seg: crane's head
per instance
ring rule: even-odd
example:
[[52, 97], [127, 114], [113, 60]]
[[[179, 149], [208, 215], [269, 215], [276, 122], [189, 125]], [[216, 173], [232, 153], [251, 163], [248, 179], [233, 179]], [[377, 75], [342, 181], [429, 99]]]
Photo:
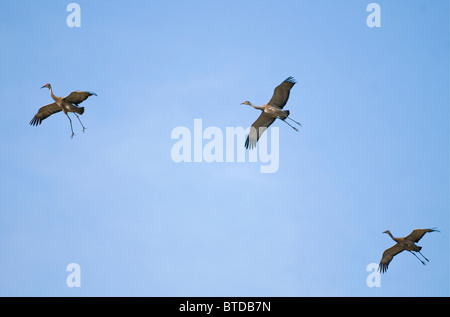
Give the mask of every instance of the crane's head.
[[244, 102], [240, 104], [242, 105], [250, 105], [252, 104], [248, 101], [244, 101]]
[[41, 89], [44, 88], [49, 88], [50, 90], [51, 86], [48, 82], [46, 85], [45, 83], [45, 85], [41, 87]]
[[387, 230], [382, 233], [390, 234], [390, 231], [388, 230]]

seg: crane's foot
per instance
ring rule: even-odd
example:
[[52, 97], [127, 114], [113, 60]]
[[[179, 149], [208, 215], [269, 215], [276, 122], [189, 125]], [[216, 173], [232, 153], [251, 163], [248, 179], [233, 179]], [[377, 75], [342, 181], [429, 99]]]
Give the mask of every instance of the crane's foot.
[[74, 135], [75, 136], [76, 135], [72, 132], [71, 136], [70, 137], [72, 140]]
[[84, 133], [87, 128], [83, 127], [82, 133], [83, 132]]
[[301, 128], [302, 126], [302, 124], [301, 123], [296, 121], [297, 120], [294, 120], [288, 116], [287, 118], [299, 125]]
[[423, 255], [420, 251], [418, 251], [419, 255], [420, 253], [422, 257], [428, 262], [430, 261], [424, 256]]

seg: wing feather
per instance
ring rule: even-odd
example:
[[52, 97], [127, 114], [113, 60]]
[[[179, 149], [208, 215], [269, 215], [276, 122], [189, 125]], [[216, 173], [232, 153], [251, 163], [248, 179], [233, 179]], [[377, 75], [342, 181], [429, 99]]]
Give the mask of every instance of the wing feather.
[[272, 97], [268, 103], [270, 105], [274, 105], [280, 108], [283, 108], [286, 104], [288, 100], [290, 93], [291, 88], [295, 85], [295, 81], [293, 77], [289, 77], [278, 86], [274, 89], [274, 93]]
[[30, 122], [30, 125], [36, 126], [41, 124], [43, 120], [56, 113], [61, 111], [61, 108], [55, 103], [54, 103], [41, 107], [37, 113]]
[[268, 115], [264, 112], [262, 112], [258, 119], [253, 123], [251, 127], [245, 143], [245, 148], [248, 149], [252, 149], [257, 146], [256, 145], [256, 144], [260, 137], [269, 126], [274, 122], [276, 118], [272, 118], [274, 117]]
[[73, 91], [75, 92], [71, 92], [68, 96], [64, 98], [64, 100], [70, 103], [77, 105], [81, 103], [87, 99], [88, 97], [93, 95], [97, 96], [96, 94], [92, 92], [82, 91]]
[[383, 252], [383, 255], [379, 265], [379, 270], [383, 273], [387, 271], [389, 263], [391, 262], [394, 256], [400, 253], [404, 250], [404, 248], [398, 244], [395, 245], [387, 249]]
[[404, 238], [413, 242], [418, 242], [426, 233], [431, 232], [435, 232], [435, 231], [439, 232], [438, 230], [434, 229], [414, 229], [409, 235]]

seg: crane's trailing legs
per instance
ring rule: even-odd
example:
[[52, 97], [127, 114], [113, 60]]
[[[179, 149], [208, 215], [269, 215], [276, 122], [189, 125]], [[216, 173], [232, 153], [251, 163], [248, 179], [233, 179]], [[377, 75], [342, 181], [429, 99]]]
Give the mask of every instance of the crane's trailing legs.
[[287, 118], [291, 120], [297, 124], [301, 127], [302, 127], [302, 124], [294, 120], [288, 116]]
[[[424, 265], [426, 265], [426, 263], [419, 258], [413, 251], [409, 251], [410, 253], [414, 255], [417, 259], [419, 259], [420, 262]], [[424, 258], [426, 259], [425, 256]]]
[[74, 133], [71, 119], [68, 114], [69, 113], [65, 113], [68, 118], [70, 122], [70, 125], [72, 134], [71, 135], [71, 140], [75, 134]]
[[[287, 122], [285, 120], [286, 118], [285, 119], [281, 119], [280, 117], [280, 119], [291, 127], [296, 131], [298, 132], [299, 130], [298, 129]], [[288, 118], [290, 117], [287, 117], [287, 119]]]
[[75, 114], [79, 121], [83, 129], [83, 134], [85, 130], [86, 129], [88, 128], [84, 127], [84, 126], [81, 121], [78, 115], [75, 113]]
[[290, 126], [295, 130], [298, 132], [299, 130], [293, 126], [284, 120], [289, 119], [297, 124], [301, 127], [302, 127], [301, 123], [298, 122], [288, 116], [287, 116], [284, 118], [279, 117], [279, 119], [280, 119], [284, 122]]
[[429, 261], [419, 250], [418, 252], [428, 263]]

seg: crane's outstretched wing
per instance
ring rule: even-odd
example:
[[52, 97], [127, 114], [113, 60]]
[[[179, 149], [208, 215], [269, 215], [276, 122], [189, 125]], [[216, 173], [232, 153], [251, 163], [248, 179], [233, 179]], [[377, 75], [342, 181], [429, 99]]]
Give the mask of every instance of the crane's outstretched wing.
[[395, 245], [385, 250], [383, 253], [382, 259], [381, 259], [378, 270], [382, 273], [386, 272], [388, 268], [389, 263], [391, 262], [394, 256], [400, 253], [405, 249], [398, 244]]
[[295, 85], [295, 81], [293, 77], [289, 77], [278, 86], [274, 89], [274, 93], [271, 99], [268, 103], [270, 105], [274, 105], [280, 108], [283, 108], [286, 104], [288, 100], [290, 93], [291, 88]]
[[33, 118], [30, 122], [30, 125], [36, 126], [41, 124], [43, 120], [52, 115], [56, 113], [61, 111], [61, 109], [56, 103], [52, 103], [52, 104], [47, 105], [40, 108], [38, 112]]
[[406, 237], [405, 238], [413, 242], [417, 242], [428, 232], [439, 232], [439, 230], [433, 229], [415, 229]]
[[66, 101], [74, 104], [77, 105], [81, 103], [87, 99], [88, 97], [93, 95], [97, 96], [98, 95], [92, 92], [82, 91], [75, 91], [73, 92], [72, 92], [66, 97], [63, 99]]
[[258, 119], [253, 123], [251, 127], [245, 143], [245, 148], [248, 149], [252, 149], [257, 146], [256, 145], [256, 144], [260, 137], [264, 132], [276, 119], [268, 115], [264, 112], [262, 112]]

